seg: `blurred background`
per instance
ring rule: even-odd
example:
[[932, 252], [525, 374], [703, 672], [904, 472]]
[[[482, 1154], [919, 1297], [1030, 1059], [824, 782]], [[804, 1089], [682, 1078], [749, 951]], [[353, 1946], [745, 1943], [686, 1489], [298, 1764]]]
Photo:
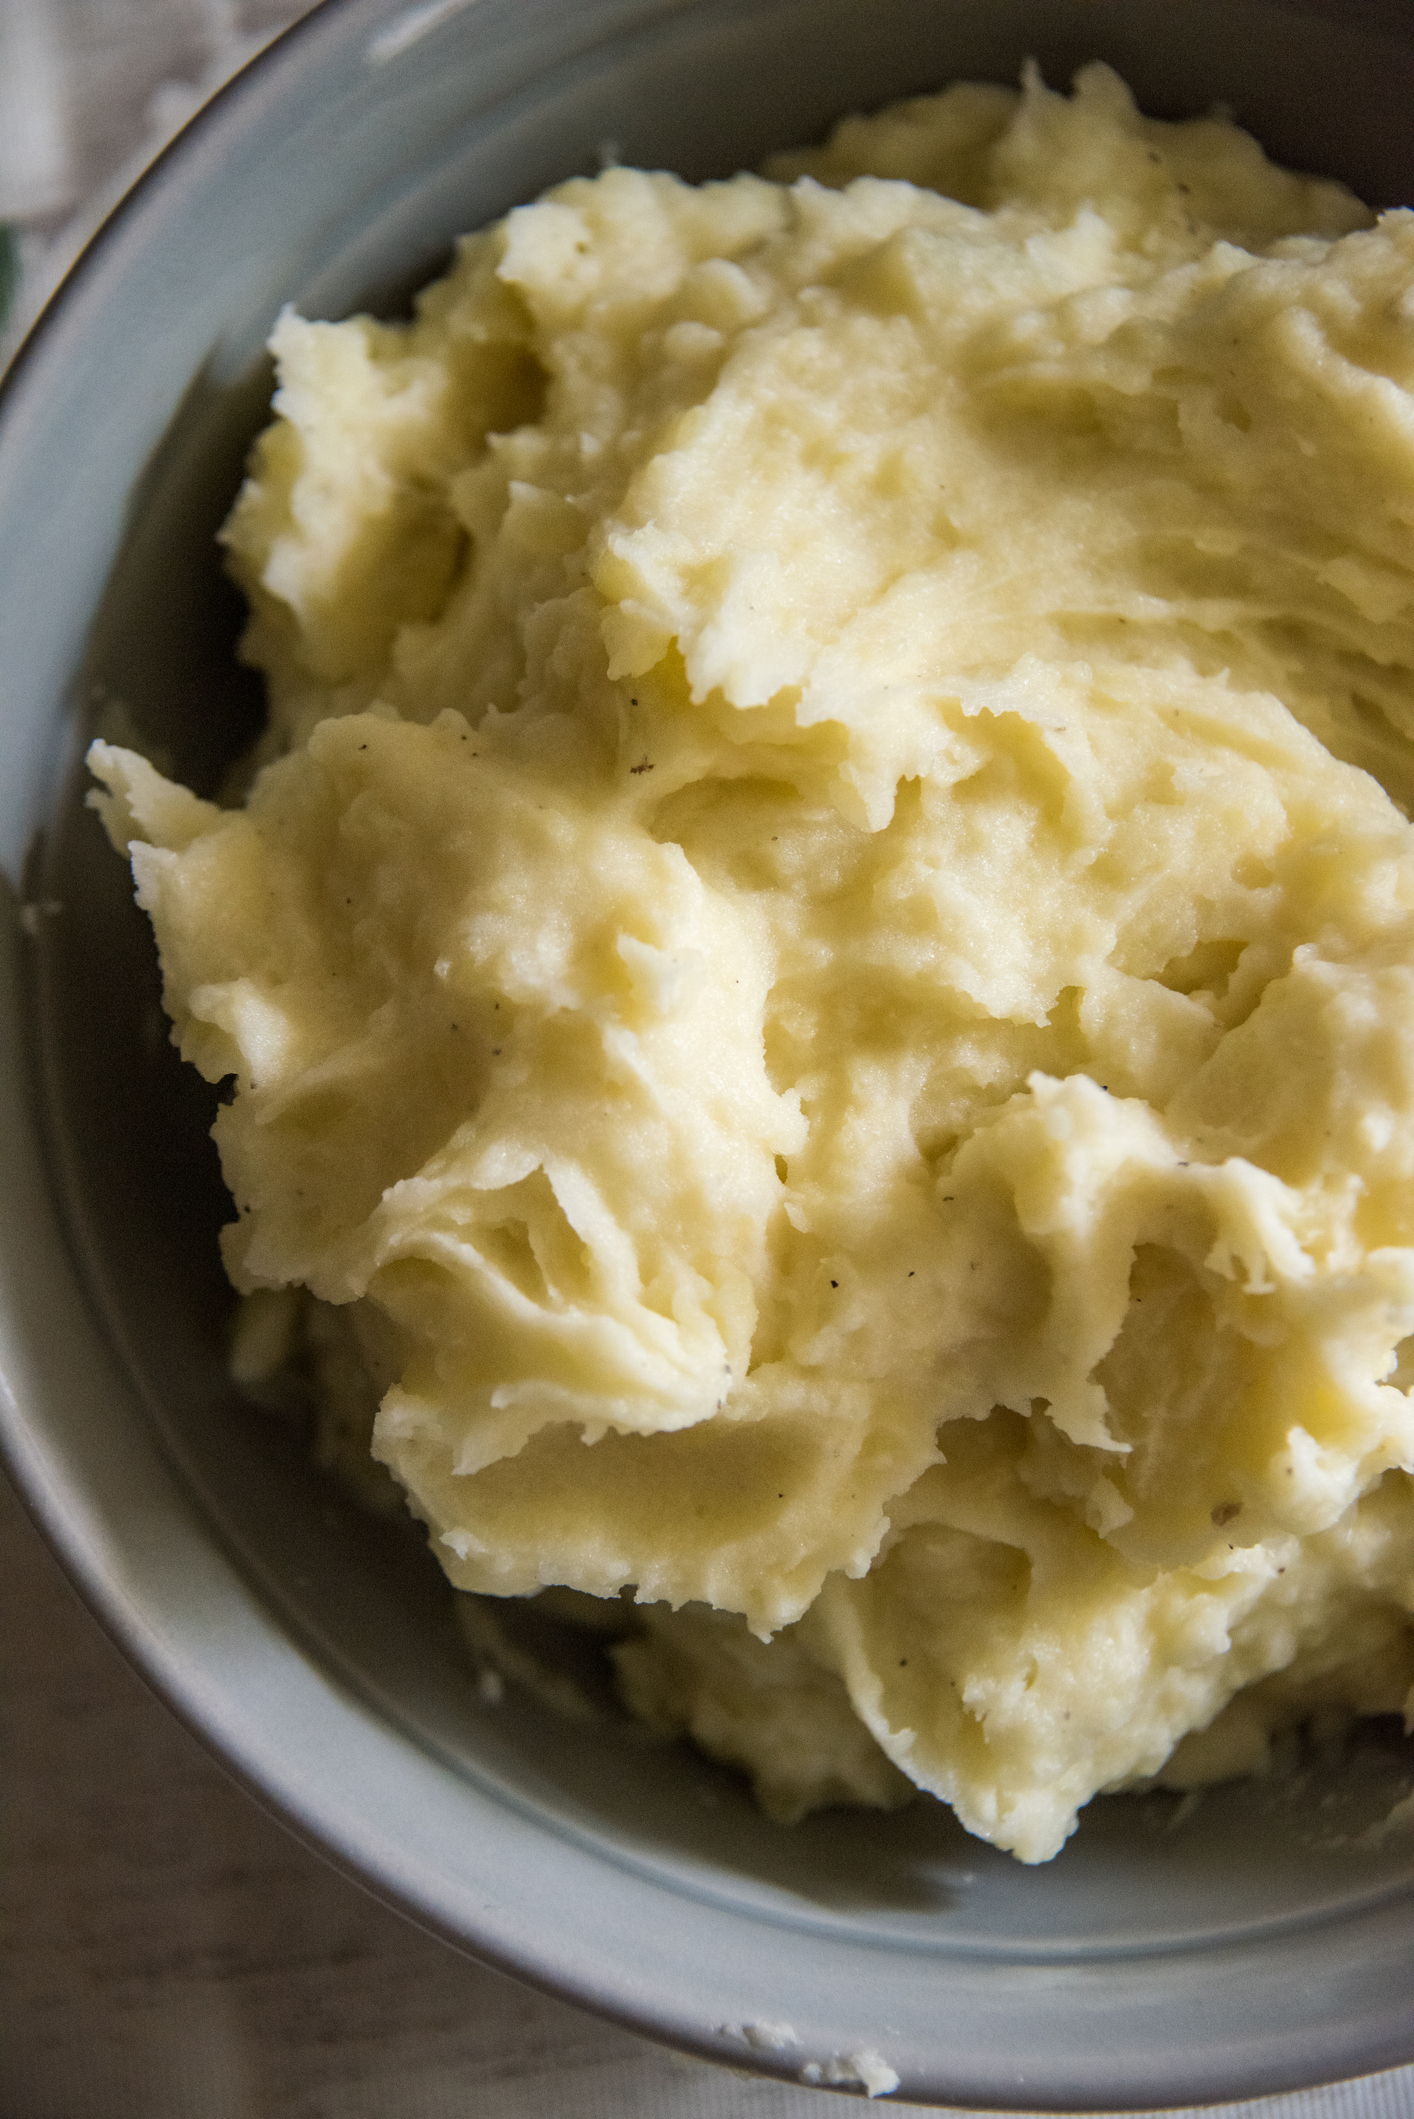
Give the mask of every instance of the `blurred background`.
[[308, 11], [313, 0], [0, 0], [0, 367], [13, 351], [28, 324], [88, 236], [147, 163], [210, 95], [282, 30]]

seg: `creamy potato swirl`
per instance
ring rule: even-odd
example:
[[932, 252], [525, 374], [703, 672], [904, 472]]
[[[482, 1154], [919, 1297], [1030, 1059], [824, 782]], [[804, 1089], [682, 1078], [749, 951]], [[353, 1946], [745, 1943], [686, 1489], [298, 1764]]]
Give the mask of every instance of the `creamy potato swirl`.
[[1340, 187], [1276, 170], [1233, 124], [1148, 122], [1106, 68], [1089, 68], [1071, 96], [965, 85], [841, 127], [826, 148], [704, 188], [624, 168], [569, 183], [466, 242], [408, 323], [280, 321], [276, 409], [224, 538], [253, 610], [245, 650], [268, 679], [272, 723], [240, 807], [199, 802], [133, 753], [95, 744], [100, 807], [155, 925], [175, 1038], [208, 1079], [236, 1081], [215, 1131], [237, 1212], [223, 1244], [238, 1289], [304, 1288], [352, 1322], [384, 1388], [373, 1437], [460, 1588], [518, 1597], [555, 1584], [653, 1607], [619, 1660], [631, 1701], [749, 1768], [777, 1813], [933, 1790], [976, 1832], [1032, 1862], [1054, 1854], [1092, 1793], [1166, 1770], [1179, 1781], [1260, 1763], [1272, 1727], [1318, 1702], [1402, 1709], [1414, 1678], [1414, 1419], [1399, 1363], [1414, 1309], [1414, 217], [1373, 217]]

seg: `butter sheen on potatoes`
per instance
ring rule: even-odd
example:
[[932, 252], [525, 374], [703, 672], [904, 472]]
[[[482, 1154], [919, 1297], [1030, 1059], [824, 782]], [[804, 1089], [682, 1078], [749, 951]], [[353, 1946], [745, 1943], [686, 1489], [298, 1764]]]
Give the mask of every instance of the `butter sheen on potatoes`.
[[631, 1705], [745, 1766], [776, 1815], [934, 1791], [972, 1831], [1032, 1862], [1056, 1853], [1091, 1794], [1165, 1772], [1176, 1786], [1262, 1765], [1273, 1730], [1320, 1707], [1404, 1711], [1414, 1682], [1414, 1419], [1401, 1360], [1414, 1325], [1414, 215], [1372, 216], [1339, 186], [1277, 171], [1233, 124], [1148, 122], [1099, 65], [1072, 96], [967, 85], [841, 126], [826, 148], [704, 188], [623, 168], [571, 182], [468, 241], [408, 324], [279, 322], [280, 393], [224, 538], [253, 610], [245, 650], [267, 676], [272, 719], [241, 807], [201, 802], [132, 752], [95, 743], [96, 802], [155, 924], [175, 1039], [208, 1079], [236, 1078], [215, 1133], [238, 1214], [223, 1238], [231, 1279], [260, 1304], [299, 1286], [381, 1396], [372, 1436], [459, 1588], [522, 1597], [552, 1584], [648, 1607], [617, 1661]]

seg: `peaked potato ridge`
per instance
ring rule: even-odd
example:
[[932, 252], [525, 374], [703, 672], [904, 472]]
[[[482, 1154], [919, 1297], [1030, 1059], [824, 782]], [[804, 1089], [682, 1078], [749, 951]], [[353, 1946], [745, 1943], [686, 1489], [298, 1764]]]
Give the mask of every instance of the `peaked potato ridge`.
[[235, 1079], [215, 1132], [236, 1209], [224, 1255], [278, 1359], [294, 1287], [377, 1410], [372, 1437], [461, 1589], [520, 1597], [552, 1584], [647, 1606], [644, 1629], [616, 1651], [630, 1702], [748, 1768], [775, 1814], [935, 1791], [973, 1831], [1033, 1862], [1056, 1853], [1091, 1794], [1165, 1772], [1178, 1784], [1261, 1764], [1273, 1730], [1317, 1705], [1403, 1710], [1414, 1682], [1414, 1422], [1402, 1359], [1414, 1308], [1414, 216], [1373, 217], [1339, 186], [1278, 171], [1227, 121], [1149, 122], [1111, 71], [1091, 66], [1071, 95], [966, 85], [843, 125], [825, 148], [704, 188], [625, 168], [569, 183], [466, 242], [408, 323], [279, 321], [276, 410], [224, 535], [272, 708], [263, 746], [224, 806], [197, 800], [134, 753], [95, 743], [96, 801], [154, 922], [176, 1041], [209, 1079]]

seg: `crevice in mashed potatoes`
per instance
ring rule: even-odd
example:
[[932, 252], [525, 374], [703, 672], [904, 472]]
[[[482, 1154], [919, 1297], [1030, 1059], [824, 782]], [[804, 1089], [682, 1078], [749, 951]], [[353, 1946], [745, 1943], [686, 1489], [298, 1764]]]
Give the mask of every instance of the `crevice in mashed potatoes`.
[[1414, 1416], [1407, 1393], [1414, 1304], [1414, 220], [1272, 166], [1231, 123], [1157, 124], [1097, 65], [1066, 96], [968, 85], [842, 125], [828, 146], [704, 188], [625, 168], [570, 183], [466, 242], [409, 324], [279, 322], [276, 412], [224, 534], [272, 714], [240, 808], [201, 803], [128, 750], [95, 744], [96, 803], [154, 921], [176, 1041], [210, 1079], [235, 1079], [215, 1132], [237, 1209], [224, 1257], [247, 1302], [234, 1363], [250, 1384], [303, 1375], [330, 1464], [363, 1458], [369, 1499], [404, 1492], [453, 1583], [475, 1593], [638, 1598], [642, 1626], [614, 1652], [636, 1711], [746, 1769], [773, 1815], [934, 1792], [975, 1832], [1031, 1862], [1054, 1855], [1097, 1790], [1259, 1768], [1280, 1728], [1317, 1712], [1402, 1712], [1414, 1681]]

